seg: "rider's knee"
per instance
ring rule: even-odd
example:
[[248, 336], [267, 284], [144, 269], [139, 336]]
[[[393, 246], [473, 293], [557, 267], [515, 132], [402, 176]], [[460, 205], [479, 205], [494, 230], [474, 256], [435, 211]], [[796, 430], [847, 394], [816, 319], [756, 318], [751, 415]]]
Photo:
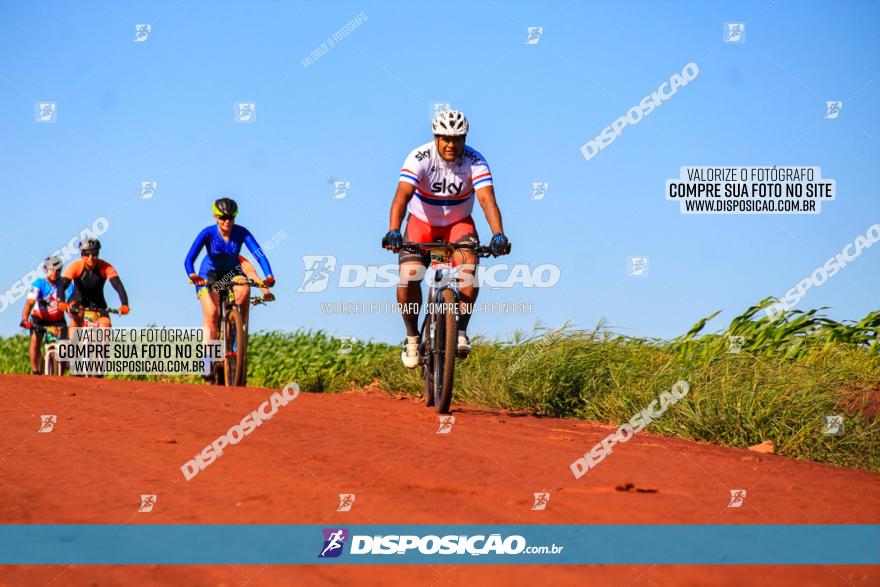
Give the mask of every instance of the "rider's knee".
[[419, 288], [426, 272], [426, 268], [421, 265], [401, 265], [399, 274], [400, 276], [398, 287], [405, 287], [411, 289]]

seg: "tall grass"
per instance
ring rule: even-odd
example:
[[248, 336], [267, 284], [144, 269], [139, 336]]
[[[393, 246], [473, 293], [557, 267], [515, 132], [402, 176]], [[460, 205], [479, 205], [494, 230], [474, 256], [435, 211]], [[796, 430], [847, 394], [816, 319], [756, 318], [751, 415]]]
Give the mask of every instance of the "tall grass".
[[[552, 416], [579, 418], [615, 423], [626, 421], [680, 379], [688, 380], [690, 393], [648, 428], [654, 432], [742, 448], [773, 439], [778, 453], [788, 456], [880, 471], [880, 420], [875, 413], [880, 401], [880, 351], [878, 345], [879, 311], [855, 323], [838, 323], [822, 315], [821, 310], [795, 311], [775, 323], [760, 315], [766, 299], [738, 316], [721, 332], [702, 334], [704, 327], [717, 313], [700, 320], [689, 332], [671, 341], [620, 336], [600, 326], [593, 330], [576, 330], [566, 324], [555, 330], [538, 327], [531, 333], [518, 332], [506, 340], [474, 340], [472, 355], [456, 367], [455, 398], [462, 403]], [[399, 393], [421, 394], [422, 383], [419, 371], [403, 369], [398, 345], [358, 342], [343, 354], [341, 341], [322, 332], [260, 332], [251, 336], [249, 354], [249, 385], [278, 388], [295, 379], [306, 391], [332, 391], [368, 387]], [[21, 336], [0, 340], [0, 373], [28, 373], [26, 338]], [[826, 415], [845, 415], [845, 433], [840, 438], [822, 433]], [[743, 337], [741, 351], [731, 352], [731, 336]]]

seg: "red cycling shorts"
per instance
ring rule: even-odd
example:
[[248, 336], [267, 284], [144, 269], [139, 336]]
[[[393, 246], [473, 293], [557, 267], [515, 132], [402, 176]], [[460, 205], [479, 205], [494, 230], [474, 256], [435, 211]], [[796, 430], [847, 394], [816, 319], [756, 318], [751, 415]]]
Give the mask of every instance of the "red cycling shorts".
[[[445, 242], [479, 244], [479, 238], [473, 220], [471, 216], [452, 224], [445, 226], [434, 226], [412, 215], [409, 215], [403, 237], [404, 243], [414, 243], [435, 242], [439, 240]], [[430, 257], [428, 252], [418, 253], [407, 251], [399, 251], [399, 263], [412, 262], [421, 262], [426, 268], [430, 262]]]

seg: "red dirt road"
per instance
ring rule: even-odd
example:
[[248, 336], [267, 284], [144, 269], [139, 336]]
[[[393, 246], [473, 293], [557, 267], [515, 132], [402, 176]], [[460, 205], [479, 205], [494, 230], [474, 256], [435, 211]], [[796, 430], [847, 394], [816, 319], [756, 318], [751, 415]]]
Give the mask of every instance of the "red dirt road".
[[[652, 435], [645, 431], [617, 449], [581, 480], [574, 480], [568, 465], [613, 429], [600, 424], [460, 408], [450, 434], [438, 435], [438, 415], [413, 400], [359, 392], [333, 395], [304, 393], [190, 481], [185, 481], [179, 467], [265, 400], [274, 389], [225, 390], [203, 386], [0, 375], [0, 523], [294, 523], [299, 524], [432, 523], [880, 523], [880, 475]], [[151, 566], [0, 566], [0, 585], [398, 585], [531, 584], [580, 585], [611, 580], [626, 585], [880, 585], [880, 568], [849, 566], [484, 566]], [[552, 494], [546, 511], [530, 511], [534, 491]], [[351, 512], [337, 512], [338, 493], [355, 493], [356, 500]], [[141, 494], [157, 494], [157, 505], [151, 513], [137, 513]], [[742, 508], [728, 508], [731, 488], [748, 490]], [[58, 416], [52, 433], [37, 433], [43, 413]], [[630, 492], [615, 489], [631, 483]]]

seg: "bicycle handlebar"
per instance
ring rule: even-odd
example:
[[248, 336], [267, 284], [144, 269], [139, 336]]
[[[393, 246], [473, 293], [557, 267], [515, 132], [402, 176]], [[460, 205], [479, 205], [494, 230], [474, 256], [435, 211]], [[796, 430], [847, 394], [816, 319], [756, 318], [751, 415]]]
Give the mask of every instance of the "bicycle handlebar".
[[88, 311], [101, 312], [105, 312], [109, 314], [118, 314], [120, 313], [118, 309], [110, 308], [101, 308], [93, 306], [82, 306], [78, 304], [71, 304], [69, 307], [70, 312], [75, 314], [79, 314]]
[[37, 325], [30, 322], [30, 326], [26, 329], [31, 332], [45, 332], [49, 329], [61, 328], [61, 325]]
[[[253, 286], [261, 288], [269, 288], [273, 287], [263, 282], [255, 282], [249, 279], [243, 281], [232, 281], [225, 284], [223, 288], [227, 287], [242, 286]], [[212, 287], [217, 284], [222, 282], [218, 281], [211, 281], [204, 278], [203, 283], [205, 287]], [[192, 283], [191, 279], [189, 283]]]
[[255, 306], [264, 304], [276, 300], [273, 294], [268, 294], [267, 296], [251, 297], [250, 299], [250, 303]]
[[490, 247], [469, 243], [428, 242], [422, 243], [404, 243], [399, 250], [417, 253], [421, 253], [425, 249], [464, 249], [473, 250], [478, 257], [485, 257], [494, 256], [491, 251]]

